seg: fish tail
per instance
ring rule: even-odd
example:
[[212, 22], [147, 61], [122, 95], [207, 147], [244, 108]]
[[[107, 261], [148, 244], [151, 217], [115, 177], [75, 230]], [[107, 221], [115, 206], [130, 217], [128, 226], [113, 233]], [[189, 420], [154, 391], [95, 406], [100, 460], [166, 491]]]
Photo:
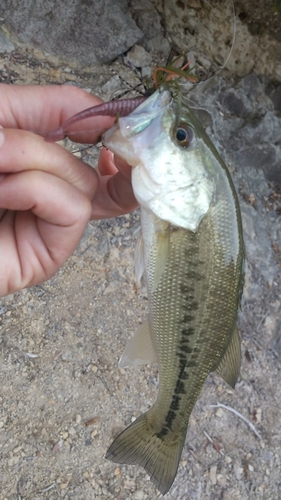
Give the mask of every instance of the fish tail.
[[150, 422], [151, 416], [148, 419], [148, 411], [139, 417], [114, 440], [107, 452], [106, 458], [117, 463], [139, 465], [143, 467], [150, 476], [151, 480], [163, 495], [168, 492], [175, 478], [185, 438], [185, 436], [172, 440], [168, 433], [156, 432]]

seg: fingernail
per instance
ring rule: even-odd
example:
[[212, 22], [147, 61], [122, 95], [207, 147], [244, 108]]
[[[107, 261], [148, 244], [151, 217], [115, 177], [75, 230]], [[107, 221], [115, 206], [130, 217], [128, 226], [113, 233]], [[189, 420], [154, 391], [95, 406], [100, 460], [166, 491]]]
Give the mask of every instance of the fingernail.
[[0, 147], [2, 147], [4, 143], [5, 137], [3, 132], [0, 128]]

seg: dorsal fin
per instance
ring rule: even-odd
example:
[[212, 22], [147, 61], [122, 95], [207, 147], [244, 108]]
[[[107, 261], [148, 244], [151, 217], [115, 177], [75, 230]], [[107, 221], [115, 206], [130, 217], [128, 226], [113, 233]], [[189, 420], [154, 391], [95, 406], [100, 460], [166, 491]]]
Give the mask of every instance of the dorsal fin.
[[240, 338], [237, 326], [235, 326], [230, 342], [216, 370], [217, 373], [233, 388], [234, 388], [238, 378], [240, 371], [241, 359], [241, 355]]

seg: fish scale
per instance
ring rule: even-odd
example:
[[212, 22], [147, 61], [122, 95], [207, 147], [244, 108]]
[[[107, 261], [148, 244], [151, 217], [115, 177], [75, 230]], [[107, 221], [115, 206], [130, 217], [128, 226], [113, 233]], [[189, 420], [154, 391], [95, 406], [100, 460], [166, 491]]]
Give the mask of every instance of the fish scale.
[[[235, 268], [231, 263], [225, 271], [219, 255], [208, 241], [208, 227], [212, 214], [203, 220], [197, 233], [188, 232], [182, 229], [175, 229], [170, 231], [170, 250], [169, 259], [156, 292], [150, 293], [151, 315], [152, 330], [156, 332], [156, 349], [159, 354], [158, 364], [159, 368], [159, 388], [157, 400], [153, 408], [154, 413], [159, 409], [159, 427], [166, 426], [163, 417], [168, 414], [173, 393], [174, 394], [180, 368], [178, 352], [185, 357], [187, 378], [183, 380], [186, 398], [181, 399], [181, 407], [179, 411], [180, 424], [175, 420], [171, 430], [181, 432], [186, 429], [186, 423], [207, 375], [216, 368], [220, 358], [221, 350], [226, 347], [229, 341], [229, 328], [222, 327], [227, 316], [234, 327], [237, 316], [237, 300], [232, 299], [237, 295], [235, 290], [230, 294], [228, 293], [235, 277]], [[181, 340], [187, 337], [191, 353], [186, 353], [179, 347]], [[145, 241], [149, 241], [145, 232], [145, 224], [143, 224], [143, 236]], [[193, 329], [192, 334], [183, 335], [183, 330]], [[193, 368], [187, 365], [190, 361], [195, 361]], [[153, 277], [148, 280], [148, 288], [153, 281]], [[211, 340], [211, 333], [215, 333], [215, 341]], [[225, 296], [228, 300], [222, 300], [221, 296]], [[149, 254], [149, 259], [152, 264], [153, 260]], [[183, 318], [188, 314], [187, 321]], [[194, 353], [194, 348], [200, 351]], [[150, 240], [149, 247], [153, 246]], [[200, 385], [197, 381], [200, 376]], [[181, 420], [184, 413], [184, 421]]]
[[135, 195], [141, 206], [142, 236], [137, 246], [136, 270], [138, 278], [145, 271], [148, 292], [149, 314], [148, 320], [138, 330], [126, 348], [120, 362], [122, 367], [157, 361], [159, 370], [159, 387], [156, 401], [148, 411], [139, 417], [114, 440], [107, 453], [107, 457], [117, 463], [137, 464], [144, 467], [159, 490], [165, 495], [173, 483], [184, 443], [190, 414], [209, 373], [216, 370], [233, 388], [238, 377], [240, 366], [240, 340], [236, 324], [242, 289], [244, 251], [240, 210], [234, 186], [226, 166], [198, 120], [183, 99], [175, 83], [165, 84], [127, 118], [122, 118], [104, 136], [104, 145], [133, 165], [132, 182]]

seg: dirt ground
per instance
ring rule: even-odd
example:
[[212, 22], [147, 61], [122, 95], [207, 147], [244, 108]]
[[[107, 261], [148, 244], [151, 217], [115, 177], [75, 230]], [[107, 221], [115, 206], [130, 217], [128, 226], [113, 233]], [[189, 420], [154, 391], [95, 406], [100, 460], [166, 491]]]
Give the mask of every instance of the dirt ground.
[[[153, 403], [157, 390], [157, 366], [152, 366], [129, 370], [119, 370], [117, 364], [125, 344], [145, 317], [148, 307], [145, 286], [137, 289], [134, 279], [134, 252], [140, 217], [138, 210], [132, 214], [114, 219], [90, 223], [78, 248], [53, 279], [45, 283], [4, 298], [0, 302], [0, 500], [56, 500], [61, 498], [74, 500], [155, 500], [161, 496], [150, 482], [145, 470], [134, 466], [119, 466], [104, 459], [105, 453], [115, 436]], [[176, 480], [165, 498], [169, 500], [193, 499], [210, 500], [281, 499], [281, 390], [280, 337], [272, 347], [276, 332], [280, 334], [280, 272], [271, 284], [265, 284], [257, 271], [247, 289], [239, 321], [242, 340], [242, 375], [233, 391], [217, 375], [210, 375], [192, 414]], [[108, 66], [81, 68], [65, 64], [36, 50], [17, 45], [11, 54], [0, 54], [0, 80], [12, 84], [43, 84], [66, 83], [80, 86], [106, 99], [126, 85], [120, 77], [133, 85], [140, 81], [133, 71], [124, 65], [121, 58]], [[262, 3], [245, 1], [243, 22], [249, 22], [250, 7], [254, 5], [255, 23], [259, 22], [262, 36]], [[86, 151], [75, 153], [95, 166], [98, 151], [89, 147]], [[238, 415], [225, 408], [212, 406], [219, 403], [237, 411]], [[249, 300], [249, 290], [256, 290], [255, 300]], [[67, 141], [66, 146], [73, 150], [81, 149]], [[240, 192], [240, 201], [245, 204], [245, 193]], [[275, 263], [279, 268], [281, 263], [279, 254]], [[274, 7], [279, 2], [269, 2]], [[263, 23], [269, 23], [267, 15]]]

